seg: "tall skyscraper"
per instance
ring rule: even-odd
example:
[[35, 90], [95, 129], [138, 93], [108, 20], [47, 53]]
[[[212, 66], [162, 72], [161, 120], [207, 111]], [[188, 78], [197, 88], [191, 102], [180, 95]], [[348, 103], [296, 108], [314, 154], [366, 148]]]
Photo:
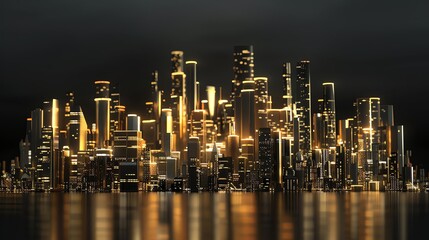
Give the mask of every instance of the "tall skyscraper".
[[[354, 133], [355, 143], [355, 152], [357, 153], [357, 157], [359, 170], [359, 180], [362, 181], [366, 178], [365, 174], [373, 175], [372, 168], [373, 170], [373, 147], [380, 143], [379, 127], [380, 125], [380, 98], [376, 97], [371, 97], [369, 98], [358, 98], [354, 104], [357, 110], [355, 118], [355, 129]], [[378, 146], [376, 146], [376, 147], [378, 151]]]
[[283, 64], [283, 72], [282, 76], [283, 78], [283, 97], [282, 95], [283, 101], [283, 106], [292, 109], [293, 100], [292, 97], [292, 88], [291, 69], [291, 64], [288, 62]]
[[48, 189], [54, 187], [54, 183], [53, 178], [55, 174], [54, 164], [59, 158], [59, 136], [59, 108], [57, 99], [53, 99], [50, 101], [44, 101], [43, 104], [42, 119], [41, 138], [36, 150], [37, 165], [36, 169], [37, 173], [37, 183], [39, 189]]
[[258, 134], [258, 149], [259, 147], [258, 155], [260, 166], [259, 171], [261, 190], [265, 191], [269, 191], [272, 187], [273, 181], [273, 177], [274, 171], [273, 173], [272, 150], [271, 128], [260, 128]]
[[335, 104], [335, 100], [334, 83], [323, 83], [323, 112], [322, 112], [324, 120], [324, 148], [335, 148], [337, 144], [336, 139], [336, 119]]
[[96, 108], [96, 129], [97, 127], [96, 136], [96, 146], [98, 149], [105, 148], [109, 146], [110, 124], [110, 100], [111, 102], [110, 93], [110, 88], [109, 90], [110, 81], [100, 80], [95, 81], [96, 92], [95, 96]]
[[151, 86], [150, 84], [151, 90], [151, 95], [150, 100], [153, 104], [153, 114], [152, 118], [156, 120], [157, 119], [160, 117], [159, 95], [158, 86], [158, 70], [157, 72], [156, 70], [152, 72]]
[[68, 125], [70, 121], [69, 116], [70, 118], [70, 113], [71, 109], [73, 106], [75, 101], [74, 97], [74, 92], [70, 92], [66, 93], [66, 98], [64, 110], [64, 123], [62, 127], [62, 129], [68, 129]]
[[30, 141], [31, 155], [31, 164], [33, 168], [35, 168], [37, 163], [37, 157], [38, 159], [37, 153], [37, 149], [38, 147], [41, 143], [41, 134], [43, 126], [43, 110], [39, 108], [36, 109], [32, 111], [31, 112], [31, 137]]
[[234, 102], [241, 92], [241, 86], [243, 81], [248, 80], [253, 80], [254, 74], [254, 60], [253, 45], [247, 46], [234, 46], [233, 59], [233, 76], [232, 85], [231, 102]]
[[189, 78], [191, 82], [192, 80], [192, 84], [188, 84], [193, 88], [187, 88], [191, 91], [188, 91], [189, 101], [192, 105], [191, 109], [189, 110], [194, 110], [199, 109], [199, 103], [200, 99], [198, 86], [197, 75], [197, 61], [186, 61], [185, 63], [188, 67], [187, 75], [189, 75]]
[[220, 99], [218, 102], [217, 112], [216, 116], [217, 132], [217, 139], [224, 141], [227, 136], [229, 133], [229, 127], [231, 119], [229, 118], [228, 118], [226, 106], [228, 104], [228, 100]]
[[186, 84], [186, 76], [184, 72], [183, 65], [183, 52], [179, 51], [172, 51], [171, 53], [172, 71], [171, 75], [172, 83], [170, 106], [171, 106], [173, 123], [173, 150], [181, 152], [181, 159], [179, 159], [179, 166], [181, 166], [183, 161], [183, 150], [185, 149], [187, 137], [187, 107]]
[[310, 68], [310, 61], [303, 60], [297, 63], [296, 68], [297, 72], [295, 98], [294, 96], [296, 107], [296, 112], [299, 119], [299, 148], [303, 155], [307, 155], [311, 151], [312, 147], [312, 141], [311, 137], [312, 133], [311, 124], [311, 91]]
[[159, 148], [160, 130], [160, 107], [162, 107], [161, 102], [161, 91], [158, 90], [158, 71], [152, 72], [152, 77], [150, 85], [151, 91], [150, 95], [150, 99], [145, 104], [145, 111], [143, 114], [142, 128], [143, 136], [146, 142], [146, 146], [151, 149]]

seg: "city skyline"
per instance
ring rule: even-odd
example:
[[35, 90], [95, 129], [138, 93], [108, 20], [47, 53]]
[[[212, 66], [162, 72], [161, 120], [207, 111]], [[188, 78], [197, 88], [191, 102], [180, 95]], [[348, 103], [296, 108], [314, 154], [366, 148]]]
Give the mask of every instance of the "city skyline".
[[397, 114], [393, 105], [381, 101], [380, 97], [358, 97], [353, 104], [356, 113], [343, 119], [337, 118], [335, 82], [322, 82], [322, 96], [317, 97], [313, 95], [314, 86], [311, 80], [311, 60], [301, 60], [293, 64], [296, 71], [292, 71], [290, 62], [283, 63], [283, 94], [281, 99], [272, 99], [268, 77], [255, 77], [255, 54], [253, 45], [233, 46], [233, 77], [230, 97], [223, 96], [222, 87], [205, 86], [205, 94], [197, 71], [198, 60], [186, 61], [183, 50], [170, 51], [170, 88], [160, 89], [159, 70], [153, 71], [149, 85], [151, 92], [141, 112], [127, 111], [127, 106], [120, 98], [125, 95], [116, 85], [105, 79], [94, 80], [95, 121], [87, 117], [86, 107], [76, 100], [77, 92], [68, 92], [61, 98], [46, 99], [40, 107], [34, 107], [26, 121], [26, 135], [19, 143], [19, 156], [11, 161], [9, 170], [6, 161], [2, 161], [2, 188], [26, 191], [152, 191], [282, 191], [313, 190], [391, 191], [425, 189], [426, 171], [413, 161], [413, 154], [404, 141], [404, 125], [395, 122]]
[[[124, 6], [131, 14], [126, 15], [113, 10], [117, 5], [107, 1], [101, 14], [107, 22], [92, 19], [92, 15], [97, 16], [95, 6], [86, 5], [88, 12], [83, 14], [81, 21], [73, 22], [78, 17], [75, 6], [67, 10], [60, 4], [49, 3], [54, 11], [43, 10], [44, 4], [33, 6], [34, 15], [27, 15], [16, 5], [9, 3], [3, 15], [10, 25], [2, 25], [5, 35], [1, 61], [2, 83], [2, 105], [12, 118], [3, 120], [9, 128], [5, 130], [6, 138], [11, 139], [2, 149], [2, 160], [11, 160], [17, 153], [16, 143], [25, 133], [25, 120], [34, 106], [25, 102], [39, 102], [59, 96], [63, 86], [75, 91], [77, 100], [87, 107], [84, 112], [92, 113], [92, 81], [96, 79], [108, 79], [118, 84], [120, 91], [126, 93], [123, 101], [130, 111], [142, 110], [145, 100], [141, 95], [149, 93], [147, 85], [151, 78], [151, 72], [157, 68], [160, 73], [160, 82], [168, 87], [169, 71], [168, 57], [171, 50], [179, 49], [185, 51], [185, 58], [198, 60], [198, 73], [202, 86], [222, 82], [225, 95], [230, 89], [232, 63], [230, 53], [233, 45], [252, 44], [255, 48], [256, 76], [267, 76], [274, 86], [269, 89], [281, 89], [282, 62], [309, 59], [312, 63], [312, 76], [313, 86], [317, 86], [323, 82], [336, 82], [338, 119], [351, 116], [353, 103], [357, 97], [379, 96], [382, 101], [395, 106], [396, 121], [405, 125], [405, 135], [407, 147], [413, 150], [415, 161], [424, 161], [424, 139], [428, 130], [415, 127], [424, 125], [424, 117], [415, 117], [417, 112], [426, 112], [427, 106], [412, 103], [424, 102], [425, 74], [427, 53], [424, 15], [421, 11], [425, 7], [417, 4], [412, 6], [389, 1], [388, 3], [360, 3], [348, 4], [330, 3], [325, 6], [287, 3], [274, 5], [255, 2], [249, 2], [249, 12], [255, 13], [260, 9], [273, 13], [266, 20], [260, 17], [239, 19], [233, 13], [224, 15], [219, 19], [213, 14], [226, 9], [224, 5], [211, 4], [212, 11], [195, 7], [187, 9], [193, 2], [182, 5], [171, 3], [172, 8], [161, 12], [162, 3]], [[165, 27], [167, 16], [173, 12], [174, 7], [184, 10], [184, 19], [177, 18], [184, 28], [172, 29]], [[179, 38], [173, 47], [169, 41], [157, 41], [181, 33], [195, 38]], [[340, 15], [338, 19], [327, 16], [332, 8], [349, 13], [351, 17]], [[352, 8], [375, 10], [366, 13], [366, 18], [354, 18], [360, 13]], [[147, 24], [157, 13], [161, 14], [158, 24]], [[314, 90], [315, 98], [321, 96], [321, 89]], [[273, 97], [278, 99], [282, 93], [273, 91]], [[103, 14], [110, 12], [117, 13], [107, 17]], [[201, 26], [210, 26], [210, 31], [202, 29]], [[103, 34], [110, 37], [98, 41]], [[232, 3], [231, 8], [238, 7], [239, 3]], [[135, 22], [141, 16], [141, 26]], [[299, 9], [312, 9], [307, 13]], [[209, 23], [216, 18], [218, 23]], [[410, 83], [403, 87], [403, 81]], [[406, 17], [400, 18], [402, 11]], [[318, 26], [326, 26], [318, 31]], [[56, 33], [50, 33], [52, 29], [56, 29]], [[360, 94], [365, 89], [369, 93]], [[325, 25], [316, 24], [317, 20]]]

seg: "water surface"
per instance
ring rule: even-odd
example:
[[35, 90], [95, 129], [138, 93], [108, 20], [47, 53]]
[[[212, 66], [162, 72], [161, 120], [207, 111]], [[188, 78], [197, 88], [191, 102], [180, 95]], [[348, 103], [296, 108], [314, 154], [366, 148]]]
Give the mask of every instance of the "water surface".
[[425, 235], [429, 226], [429, 193], [377, 192], [345, 192], [341, 193], [311, 192], [275, 193], [152, 193], [135, 193], [32, 193], [22, 194], [0, 193], [0, 229], [1, 239], [177, 239], [358, 239], [427, 239]]

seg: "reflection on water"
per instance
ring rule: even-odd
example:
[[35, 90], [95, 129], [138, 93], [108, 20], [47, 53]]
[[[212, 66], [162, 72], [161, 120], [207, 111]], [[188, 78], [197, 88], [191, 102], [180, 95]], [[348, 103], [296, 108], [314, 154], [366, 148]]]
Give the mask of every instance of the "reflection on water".
[[139, 193], [110, 193], [89, 194], [71, 193], [67, 194], [59, 193], [0, 194], [0, 228], [1, 240], [4, 236], [21, 239], [179, 239], [353, 239], [426, 239], [424, 229], [429, 221], [429, 193], [403, 193], [399, 192], [385, 193], [372, 192], [354, 193], [350, 192], [344, 193], [305, 192], [299, 193], [205, 193], [195, 194], [173, 193]]

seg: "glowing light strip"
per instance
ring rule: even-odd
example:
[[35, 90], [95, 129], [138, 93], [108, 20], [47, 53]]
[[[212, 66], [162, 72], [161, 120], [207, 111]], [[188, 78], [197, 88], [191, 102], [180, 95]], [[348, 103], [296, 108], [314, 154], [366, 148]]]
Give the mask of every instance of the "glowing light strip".
[[111, 98], [94, 98], [94, 101], [111, 101]]

